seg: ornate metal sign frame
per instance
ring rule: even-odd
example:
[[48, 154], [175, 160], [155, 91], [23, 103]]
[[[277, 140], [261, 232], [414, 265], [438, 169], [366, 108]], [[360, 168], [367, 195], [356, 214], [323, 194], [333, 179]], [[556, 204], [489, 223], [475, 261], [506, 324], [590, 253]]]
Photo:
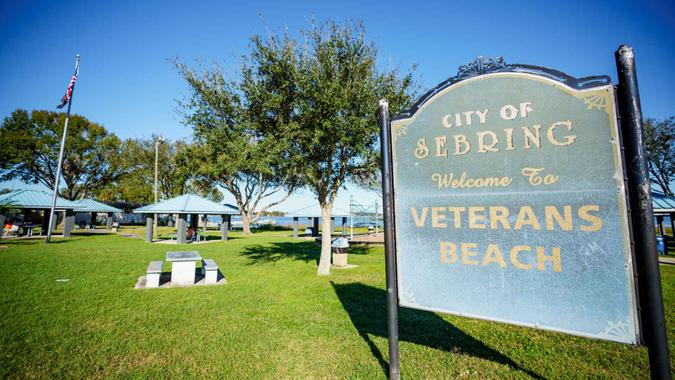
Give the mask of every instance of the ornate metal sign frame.
[[[593, 76], [576, 78], [559, 71], [539, 66], [518, 64], [506, 64], [503, 58], [492, 59], [479, 57], [473, 62], [460, 67], [457, 75], [441, 83], [420, 97], [411, 108], [393, 117], [393, 123], [390, 123], [387, 100], [380, 100], [381, 137], [385, 246], [387, 285], [387, 312], [389, 339], [389, 374], [391, 379], [398, 379], [400, 375], [398, 351], [398, 303], [403, 299], [401, 306], [407, 306], [404, 294], [399, 297], [399, 290], [397, 246], [397, 226], [395, 209], [399, 194], [395, 194], [395, 138], [406, 133], [406, 124], [435, 97], [444, 92], [447, 88], [465, 80], [497, 73], [512, 73], [543, 78], [562, 84], [574, 92], [589, 90], [605, 89], [611, 96], [611, 102], [606, 102], [605, 96], [588, 97], [583, 100], [588, 108], [604, 109], [610, 116], [613, 138], [619, 154], [615, 156], [614, 165], [618, 172], [617, 184], [618, 204], [623, 219], [622, 238], [628, 240], [626, 268], [635, 274], [635, 280], [639, 279], [640, 285], [636, 290], [633, 277], [629, 278], [633, 306], [640, 314], [634, 313], [635, 327], [629, 334], [635, 334], [633, 339], [625, 339], [627, 332], [622, 325], [608, 326], [607, 335], [577, 334], [596, 338], [648, 345], [652, 378], [670, 378], [669, 358], [655, 238], [653, 234], [653, 214], [649, 189], [649, 178], [641, 128], [642, 120], [632, 48], [622, 45], [615, 54], [619, 76], [619, 84], [613, 87], [609, 76]], [[613, 337], [614, 332], [620, 335], [620, 340]], [[621, 115], [622, 124], [616, 115]], [[425, 308], [434, 311], [446, 311]], [[645, 337], [640, 333], [644, 330]]]

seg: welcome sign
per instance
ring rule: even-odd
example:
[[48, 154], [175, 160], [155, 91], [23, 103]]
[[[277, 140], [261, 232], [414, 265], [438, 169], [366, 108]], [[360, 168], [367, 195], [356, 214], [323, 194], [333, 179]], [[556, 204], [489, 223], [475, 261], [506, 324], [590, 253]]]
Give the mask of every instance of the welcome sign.
[[589, 85], [571, 78], [505, 69], [485, 74], [456, 79], [430, 94], [404, 117], [399, 117], [391, 122], [392, 154], [395, 201], [397, 269], [400, 306], [470, 316], [626, 343], [637, 343], [639, 334], [620, 146], [615, 111], [614, 90], [608, 80]]

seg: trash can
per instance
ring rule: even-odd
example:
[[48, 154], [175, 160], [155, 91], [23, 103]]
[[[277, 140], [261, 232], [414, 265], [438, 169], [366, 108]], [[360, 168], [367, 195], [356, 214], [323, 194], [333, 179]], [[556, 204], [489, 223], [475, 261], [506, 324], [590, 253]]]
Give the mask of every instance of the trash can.
[[332, 253], [333, 262], [333, 266], [342, 267], [347, 266], [347, 258], [349, 246], [349, 241], [345, 238], [337, 238], [331, 242], [331, 246], [333, 254]]
[[666, 249], [665, 240], [663, 236], [656, 235], [657, 245], [657, 250], [658, 254], [663, 255], [667, 254], [666, 253]]

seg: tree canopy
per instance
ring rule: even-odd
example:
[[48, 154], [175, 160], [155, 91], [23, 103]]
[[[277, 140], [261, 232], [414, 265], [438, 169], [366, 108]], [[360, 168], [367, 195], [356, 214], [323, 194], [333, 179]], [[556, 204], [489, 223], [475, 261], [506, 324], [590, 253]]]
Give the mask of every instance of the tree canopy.
[[[5, 118], [0, 129], [0, 180], [19, 179], [28, 183], [40, 183], [53, 190], [56, 173], [56, 168], [65, 118], [65, 113], [41, 110], [29, 111], [18, 109]], [[63, 197], [72, 200], [84, 197], [118, 179], [122, 172], [119, 162], [121, 140], [101, 126], [79, 115], [70, 115], [65, 154], [62, 169], [62, 181], [65, 186], [59, 190]]]
[[646, 119], [643, 123], [644, 134], [651, 180], [667, 195], [672, 196], [674, 195], [670, 185], [675, 179], [675, 117], [671, 117], [658, 121], [651, 118]]
[[247, 76], [256, 78], [250, 107], [265, 136], [287, 143], [285, 157], [292, 165], [299, 181], [315, 194], [322, 212], [322, 247], [318, 273], [328, 275], [330, 267], [331, 218], [333, 205], [339, 190], [351, 179], [373, 176], [379, 169], [379, 147], [378, 100], [386, 97], [393, 113], [409, 107], [413, 98], [413, 85], [412, 72], [402, 75], [395, 69], [380, 69], [376, 63], [377, 53], [374, 44], [366, 40], [366, 32], [361, 24], [349, 23], [343, 25], [329, 22], [301, 33], [300, 40], [293, 40], [286, 34], [263, 37], [255, 36], [252, 40], [251, 65], [244, 71], [245, 85]]
[[250, 234], [250, 224], [256, 221], [265, 211], [287, 199], [297, 187], [297, 177], [287, 159], [287, 139], [276, 139], [263, 133], [281, 121], [275, 117], [267, 119], [259, 116], [255, 107], [257, 98], [265, 92], [266, 76], [256, 74], [248, 61], [244, 63], [242, 80], [238, 82], [226, 80], [221, 70], [217, 67], [206, 70], [194, 70], [175, 60], [176, 67], [191, 88], [191, 97], [181, 103], [184, 122], [193, 128], [195, 145], [194, 154], [202, 158], [194, 168], [194, 173], [204, 182], [216, 183], [232, 194], [242, 219], [244, 233]]
[[[122, 153], [119, 158], [123, 173], [114, 181], [96, 192], [99, 199], [106, 201], [122, 201], [145, 204], [154, 202], [155, 143], [158, 136], [147, 138], [126, 139], [122, 144]], [[182, 140], [173, 141], [165, 140], [158, 148], [158, 195], [160, 199], [166, 199], [186, 193], [196, 193], [215, 201], [222, 201], [222, 194], [215, 187], [198, 179], [194, 173], [194, 168], [199, 164], [192, 145]]]

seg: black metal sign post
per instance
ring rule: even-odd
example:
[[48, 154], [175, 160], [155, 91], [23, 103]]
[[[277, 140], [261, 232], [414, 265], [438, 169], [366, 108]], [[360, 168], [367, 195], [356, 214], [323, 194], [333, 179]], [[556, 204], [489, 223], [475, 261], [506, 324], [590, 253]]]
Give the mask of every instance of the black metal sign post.
[[386, 301], [387, 313], [389, 352], [389, 377], [393, 380], [400, 380], [400, 373], [398, 343], [398, 290], [397, 285], [394, 210], [392, 155], [388, 104], [386, 100], [380, 100], [379, 109], [381, 137], [383, 203], [383, 210], [384, 226], [386, 269], [387, 303]]
[[671, 379], [668, 344], [666, 333], [660, 274], [656, 244], [650, 180], [642, 126], [642, 117], [633, 50], [624, 44], [615, 53], [618, 75], [617, 94], [624, 145], [624, 153], [628, 182], [628, 189], [635, 246], [635, 258], [638, 277], [638, 291], [642, 330], [645, 342], [648, 348], [651, 379]]

